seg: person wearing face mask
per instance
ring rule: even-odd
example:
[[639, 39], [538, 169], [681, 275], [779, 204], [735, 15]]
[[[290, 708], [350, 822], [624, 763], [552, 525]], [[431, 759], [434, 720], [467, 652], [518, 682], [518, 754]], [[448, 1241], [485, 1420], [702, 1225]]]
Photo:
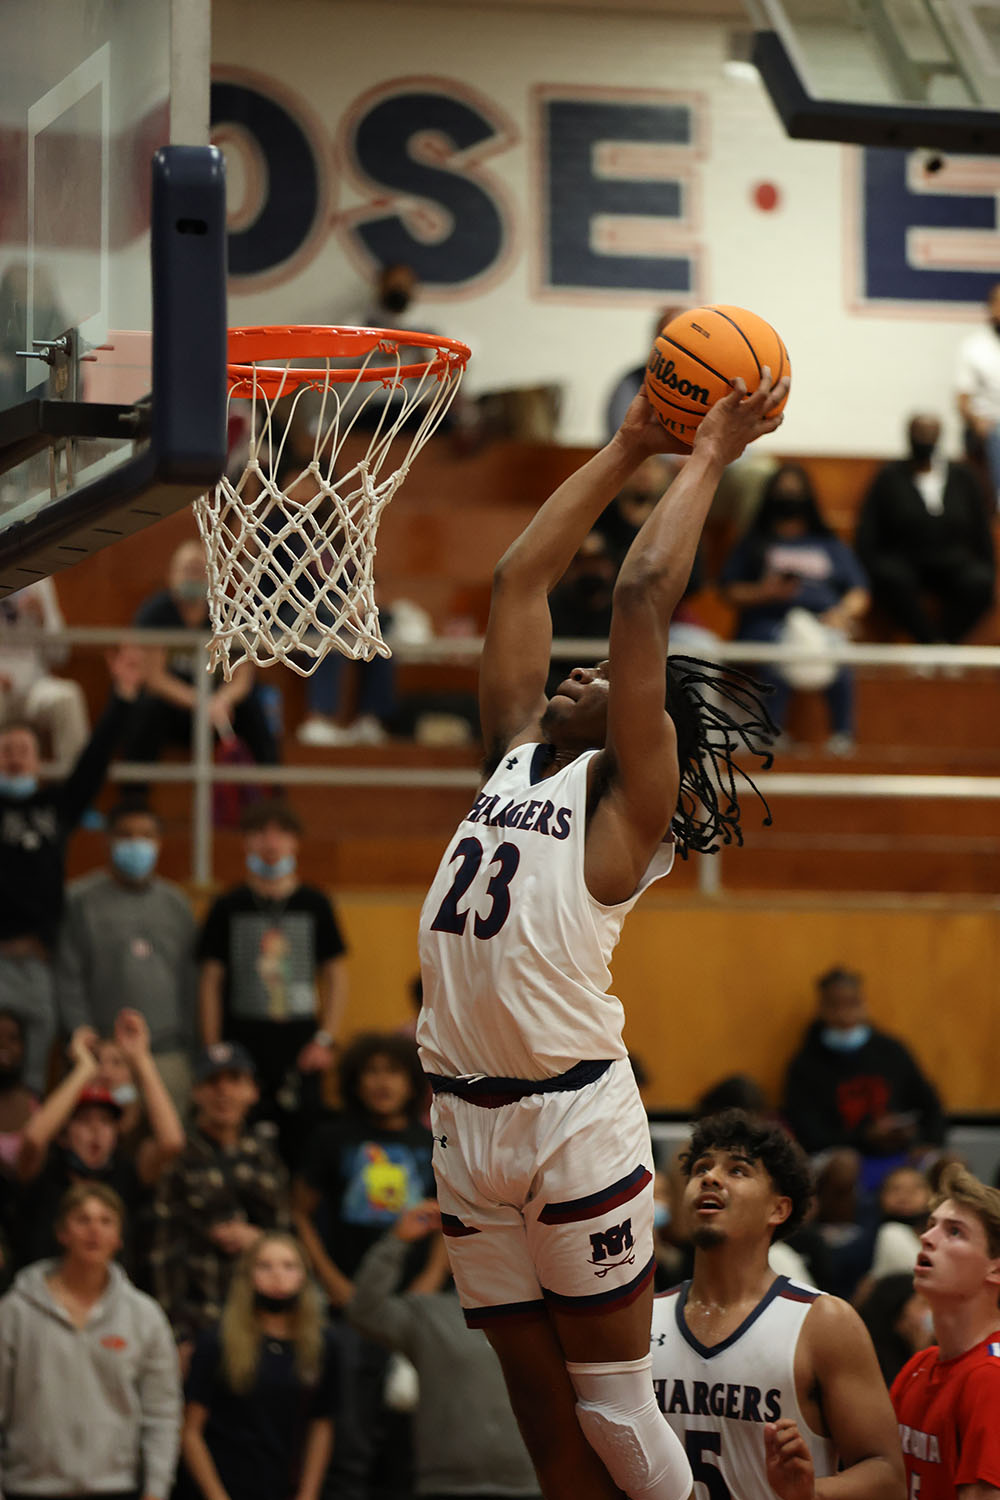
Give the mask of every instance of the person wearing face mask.
[[235, 1268], [219, 1324], [199, 1335], [186, 1383], [182, 1449], [185, 1466], [177, 1493], [179, 1500], [318, 1500], [333, 1445], [333, 1415], [337, 1392], [336, 1349], [331, 1331], [323, 1322], [319, 1300], [298, 1241], [286, 1233], [265, 1233], [242, 1255]]
[[[195, 671], [204, 669], [201, 647], [183, 648], [149, 648], [146, 690], [127, 748], [127, 759], [142, 762], [156, 761], [164, 745], [179, 745], [189, 750], [191, 742], [191, 718], [196, 699]], [[191, 539], [177, 548], [170, 561], [167, 588], [145, 600], [135, 615], [134, 625], [152, 629], [206, 631], [209, 627], [205, 557], [201, 543]], [[223, 740], [240, 739], [258, 764], [278, 764], [278, 745], [263, 707], [252, 663], [244, 662], [235, 668], [231, 681], [224, 682], [219, 668], [210, 693], [210, 715], [214, 732]]]
[[974, 629], [993, 605], [996, 570], [992, 533], [979, 484], [967, 465], [949, 462], [940, 452], [941, 422], [934, 414], [914, 415], [908, 425], [908, 457], [886, 465], [876, 476], [862, 504], [856, 535], [856, 550], [870, 578], [874, 601], [894, 626], [919, 643], [960, 642]]
[[993, 501], [1000, 503], [1000, 281], [990, 287], [987, 303], [987, 323], [963, 340], [959, 348], [956, 383], [957, 405], [965, 430], [966, 451], [970, 461], [985, 462]]
[[919, 1251], [919, 1237], [925, 1227], [931, 1203], [931, 1187], [926, 1175], [916, 1166], [904, 1165], [893, 1170], [883, 1180], [879, 1194], [879, 1204], [882, 1220], [876, 1236], [871, 1275], [878, 1278], [902, 1272], [912, 1273]]
[[861, 976], [838, 966], [817, 980], [817, 1014], [808, 1027], [802, 1046], [788, 1065], [782, 1113], [804, 1149], [812, 1154], [848, 1146], [861, 1155], [863, 1186], [873, 1188], [918, 1145], [942, 1145], [945, 1135], [945, 1123], [938, 1094], [902, 1041], [872, 1025]]
[[321, 1077], [330, 1067], [347, 993], [346, 946], [333, 908], [325, 893], [302, 882], [297, 872], [297, 855], [302, 826], [295, 809], [281, 799], [266, 799], [251, 805], [242, 818], [246, 865], [246, 881], [220, 895], [209, 912], [197, 942], [200, 969], [198, 1009], [201, 1041], [207, 1046], [223, 1039], [241, 1044], [255, 1061], [260, 1098], [258, 1115], [279, 1126], [281, 1151], [293, 1160], [321, 1106]]
[[[736, 639], [776, 644], [783, 638], [792, 610], [802, 611], [841, 636], [849, 636], [870, 602], [864, 572], [850, 548], [835, 535], [822, 516], [807, 473], [798, 465], [782, 465], [767, 482], [752, 522], [724, 563], [719, 581], [723, 598], [739, 611]], [[839, 754], [851, 753], [854, 742], [853, 679], [846, 666], [831, 670], [824, 690], [831, 722], [827, 750]], [[774, 687], [767, 707], [776, 724], [783, 730], [793, 681], [783, 670], [755, 664], [754, 671]]]
[[112, 755], [128, 733], [145, 674], [144, 654], [135, 648], [123, 648], [108, 657], [113, 689], [109, 704], [67, 778], [42, 785], [40, 741], [33, 725], [14, 721], [0, 727], [0, 1006], [19, 1016], [24, 1032], [24, 1083], [38, 1094], [44, 1089], [56, 1023], [52, 965], [64, 905], [65, 857], [67, 841], [103, 784]]
[[109, 864], [70, 884], [55, 963], [55, 989], [60, 1021], [67, 1032], [85, 1024], [108, 1036], [120, 1009], [134, 1009], [145, 1017], [157, 1066], [180, 1114], [186, 1110], [191, 1088], [190, 1059], [196, 1040], [196, 971], [194, 957], [196, 926], [187, 898], [180, 888], [156, 875], [161, 830], [158, 818], [147, 806], [126, 800], [112, 809], [107, 818]]
[[138, 1272], [134, 1233], [140, 1213], [151, 1203], [152, 1189], [185, 1146], [185, 1133], [151, 1055], [147, 1025], [136, 1011], [123, 1010], [115, 1020], [114, 1037], [134, 1076], [150, 1130], [133, 1155], [121, 1146], [122, 1105], [98, 1082], [97, 1035], [85, 1025], [74, 1031], [67, 1051], [72, 1067], [25, 1126], [16, 1169], [21, 1188], [16, 1254], [21, 1265], [52, 1253], [58, 1203], [69, 1186], [78, 1181], [101, 1181], [118, 1192], [128, 1211], [125, 1253], [131, 1272]]

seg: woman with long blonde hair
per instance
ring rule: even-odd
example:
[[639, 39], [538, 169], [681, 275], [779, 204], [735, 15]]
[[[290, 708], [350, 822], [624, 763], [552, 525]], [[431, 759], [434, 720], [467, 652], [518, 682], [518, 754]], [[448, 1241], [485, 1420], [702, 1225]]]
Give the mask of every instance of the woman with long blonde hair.
[[299, 1242], [285, 1233], [265, 1233], [243, 1254], [235, 1270], [219, 1325], [200, 1336], [188, 1376], [182, 1450], [188, 1472], [203, 1500], [318, 1500], [333, 1443], [333, 1413], [336, 1396], [336, 1357], [332, 1336], [326, 1327]]

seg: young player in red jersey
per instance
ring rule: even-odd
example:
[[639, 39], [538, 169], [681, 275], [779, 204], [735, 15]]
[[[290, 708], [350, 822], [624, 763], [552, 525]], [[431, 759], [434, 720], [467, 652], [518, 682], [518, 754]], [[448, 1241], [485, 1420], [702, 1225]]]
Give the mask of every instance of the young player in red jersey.
[[891, 1394], [899, 1423], [910, 1500], [992, 1500], [1000, 1490], [1000, 1192], [979, 1182], [965, 1168], [954, 1166], [943, 1175], [940, 1192], [922, 1240], [914, 1277], [915, 1286], [932, 1308], [937, 1344], [915, 1355], [895, 1378]]

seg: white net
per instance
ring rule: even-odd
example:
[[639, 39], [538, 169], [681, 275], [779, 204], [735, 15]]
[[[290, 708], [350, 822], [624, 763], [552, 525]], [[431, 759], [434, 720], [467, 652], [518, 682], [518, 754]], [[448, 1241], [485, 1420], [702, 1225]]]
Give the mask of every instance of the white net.
[[[445, 418], [464, 371], [468, 350], [452, 341], [427, 340], [417, 349], [395, 337], [378, 337], [359, 363], [331, 355], [313, 369], [292, 368], [304, 355], [248, 365], [239, 381], [230, 368], [230, 403], [249, 403], [249, 441], [245, 463], [236, 478], [226, 477], [193, 507], [206, 553], [211, 631], [210, 668], [220, 665], [227, 680], [243, 660], [266, 666], [278, 661], [308, 677], [331, 648], [357, 660], [391, 655], [380, 631], [374, 576], [377, 530], [383, 511], [407, 476], [414, 458]], [[339, 349], [355, 330], [301, 330], [341, 336], [329, 346]], [[418, 365], [406, 361], [416, 353], [422, 358]]]

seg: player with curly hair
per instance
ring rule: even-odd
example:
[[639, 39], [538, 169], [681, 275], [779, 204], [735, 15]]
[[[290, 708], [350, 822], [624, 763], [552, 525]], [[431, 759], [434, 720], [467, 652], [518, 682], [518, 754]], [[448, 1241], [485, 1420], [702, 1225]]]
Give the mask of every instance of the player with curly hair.
[[467, 1322], [486, 1331], [502, 1363], [513, 1405], [547, 1500], [683, 1500], [690, 1490], [689, 1466], [652, 1400], [648, 1342], [653, 1273], [651, 1153], [648, 1126], [622, 1042], [623, 1009], [609, 991], [609, 962], [625, 916], [651, 882], [669, 871], [676, 847], [707, 849], [739, 837], [733, 754], [740, 745], [767, 758], [769, 723], [747, 679], [719, 673], [724, 697], [705, 694], [711, 670], [694, 662], [668, 663], [669, 621], [686, 585], [709, 506], [722, 471], [754, 439], [777, 428], [786, 385], [765, 378], [752, 397], [741, 386], [707, 413], [684, 469], [650, 514], [624, 560], [615, 586], [608, 662], [574, 669], [546, 700], [552, 629], [547, 599], [586, 535], [633, 471], [651, 454], [676, 449], [643, 395], [636, 396], [617, 435], [548, 499], [497, 566], [480, 675], [480, 703], [488, 777], [446, 852], [420, 915], [424, 1002], [417, 1037], [434, 1092], [435, 1167], [451, 1263]]
[[680, 1163], [685, 1177], [684, 1208], [695, 1251], [692, 1280], [655, 1299], [651, 1337], [653, 1377], [658, 1405], [686, 1451], [695, 1481], [704, 1485], [711, 1500], [816, 1500], [904, 1500], [902, 1461], [892, 1408], [871, 1341], [857, 1313], [848, 1304], [771, 1271], [767, 1258], [773, 1239], [786, 1237], [800, 1224], [812, 1198], [813, 1184], [807, 1157], [782, 1127], [733, 1108], [699, 1120]]

